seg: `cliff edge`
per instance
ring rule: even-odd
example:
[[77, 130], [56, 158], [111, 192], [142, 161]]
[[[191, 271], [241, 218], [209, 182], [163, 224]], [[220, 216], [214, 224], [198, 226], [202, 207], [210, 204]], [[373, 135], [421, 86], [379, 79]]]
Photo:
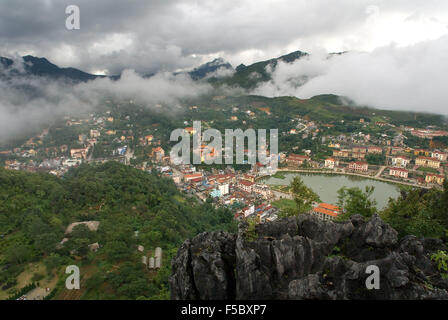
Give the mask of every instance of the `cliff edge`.
[[[408, 236], [398, 241], [397, 232], [376, 215], [367, 220], [359, 215], [352, 216], [349, 221], [342, 222], [322, 221], [310, 215], [305, 214], [255, 226], [255, 231], [251, 231], [252, 237], [248, 237], [248, 223], [241, 223], [237, 234], [222, 232], [210, 232], [202, 233], [190, 240], [185, 241], [172, 261], [172, 274], [170, 278], [171, 299], [231, 299], [432, 299], [448, 299], [448, 279], [442, 279], [436, 265], [430, 260], [430, 255], [437, 250], [447, 250], [440, 239], [420, 239], [414, 236]], [[365, 271], [369, 265], [378, 266], [380, 289], [366, 289], [366, 279], [371, 275]]]

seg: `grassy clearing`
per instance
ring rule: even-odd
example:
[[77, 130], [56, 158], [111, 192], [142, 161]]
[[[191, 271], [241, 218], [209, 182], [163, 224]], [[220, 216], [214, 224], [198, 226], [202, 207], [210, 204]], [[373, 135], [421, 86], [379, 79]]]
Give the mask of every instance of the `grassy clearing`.
[[[39, 282], [39, 288], [49, 288], [53, 289], [56, 285], [58, 277], [53, 275], [49, 276], [46, 270], [45, 265], [41, 262], [34, 262], [26, 265], [24, 271], [17, 276], [17, 285], [5, 291], [0, 290], [0, 300], [4, 300], [10, 296], [13, 290], [19, 290], [33, 282]], [[33, 276], [36, 274], [42, 275], [42, 279], [38, 281], [33, 281]]]
[[271, 176], [278, 179], [285, 179], [286, 177], [283, 173], [279, 172], [277, 172], [273, 175]]
[[420, 167], [416, 170], [421, 171], [425, 173], [430, 173], [439, 174], [439, 171], [433, 168], [425, 167]]
[[296, 209], [296, 204], [294, 200], [286, 199], [280, 199], [271, 203], [272, 206], [277, 208], [283, 211], [287, 209]]

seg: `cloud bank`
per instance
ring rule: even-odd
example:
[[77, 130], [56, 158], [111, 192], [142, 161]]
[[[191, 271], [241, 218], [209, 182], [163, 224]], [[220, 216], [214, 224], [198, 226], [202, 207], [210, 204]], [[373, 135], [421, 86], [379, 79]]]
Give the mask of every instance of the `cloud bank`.
[[[0, 0], [0, 50], [7, 53], [18, 52], [22, 55], [29, 54], [46, 57], [58, 65], [74, 67], [90, 72], [94, 71], [118, 74], [125, 69], [134, 69], [143, 74], [190, 68], [220, 56], [235, 65], [263, 60], [298, 50], [313, 52], [319, 47], [328, 51], [369, 50], [395, 42], [402, 46], [438, 37], [448, 33], [448, 1], [442, 0], [341, 0], [331, 0], [236, 0], [217, 1], [199, 0], [32, 0]], [[69, 5], [79, 5], [81, 17], [81, 30], [69, 31], [65, 29], [65, 8]]]
[[[105, 78], [95, 80], [75, 85], [40, 77], [14, 77], [8, 80], [0, 79], [0, 143], [12, 138], [18, 137], [36, 130], [40, 125], [45, 125], [60, 116], [93, 110], [102, 101], [107, 98], [117, 101], [127, 101], [132, 100], [137, 104], [149, 108], [153, 108], [157, 105], [162, 104], [167, 108], [178, 105], [181, 99], [194, 97], [208, 92], [211, 88], [208, 84], [194, 82], [188, 76], [182, 75], [175, 76], [167, 73], [161, 73], [149, 78], [143, 78], [131, 70], [124, 70], [120, 80], [115, 81]], [[174, 112], [171, 108], [170, 115]]]
[[348, 97], [354, 100], [357, 104], [366, 105], [383, 109], [408, 110], [438, 113], [448, 115], [448, 94], [446, 81], [448, 66], [448, 37], [446, 36], [437, 40], [422, 42], [412, 46], [400, 47], [393, 45], [378, 48], [370, 53], [350, 52], [340, 55], [329, 56], [325, 54], [313, 54], [292, 64], [280, 63], [275, 70], [271, 71], [272, 81], [264, 83], [257, 88], [254, 93], [269, 96], [296, 96], [300, 98], [307, 98], [320, 94], [329, 93]]

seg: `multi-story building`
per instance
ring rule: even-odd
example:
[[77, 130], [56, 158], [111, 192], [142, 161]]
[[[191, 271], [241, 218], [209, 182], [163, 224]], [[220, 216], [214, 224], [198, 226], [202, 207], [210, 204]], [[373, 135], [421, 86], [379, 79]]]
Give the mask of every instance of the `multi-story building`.
[[219, 190], [221, 195], [225, 195], [229, 194], [229, 184], [227, 183], [223, 184], [218, 185], [218, 190]]
[[265, 199], [270, 199], [268, 198], [272, 197], [272, 193], [270, 189], [267, 185], [258, 184], [254, 184], [256, 185], [253, 185], [252, 191], [260, 195]]
[[355, 146], [353, 147], [352, 148], [352, 152], [355, 153], [367, 153], [367, 148], [363, 146]]
[[393, 168], [389, 168], [389, 175], [396, 177], [403, 178], [408, 178], [408, 174], [409, 174], [408, 170], [407, 170], [403, 168], [399, 168], [395, 167]]
[[351, 162], [348, 167], [350, 170], [366, 172], [368, 171], [368, 164], [367, 162], [363, 162], [357, 161], [355, 162]]
[[340, 149], [342, 150], [333, 150], [333, 156], [335, 157], [346, 158], [350, 157], [350, 152], [351, 154], [350, 150], [344, 149]]
[[202, 173], [198, 172], [200, 173], [185, 174], [183, 177], [184, 182], [186, 182], [186, 183], [194, 180], [201, 179], [202, 179]]
[[71, 158], [80, 159], [86, 159], [87, 155], [87, 154], [89, 150], [88, 148], [83, 148], [79, 149], [71, 149], [70, 152]]
[[368, 153], [377, 154], [382, 154], [383, 150], [381, 147], [377, 146], [369, 146], [367, 150]]
[[432, 174], [428, 173], [430, 174], [426, 174], [425, 181], [427, 183], [435, 183], [441, 185], [443, 184], [445, 177], [442, 175]]
[[445, 161], [447, 160], [447, 156], [448, 156], [446, 152], [442, 152], [438, 150], [431, 152], [431, 157], [434, 158], [438, 159], [440, 161]]
[[290, 154], [286, 159], [286, 163], [289, 165], [295, 166], [299, 166], [303, 165], [306, 161], [310, 161], [310, 157], [309, 156], [293, 154]]
[[152, 153], [151, 154], [154, 159], [160, 163], [165, 155], [165, 153], [164, 151], [161, 147], [157, 147], [152, 149]]
[[334, 220], [342, 211], [340, 207], [326, 203], [320, 203], [319, 205], [313, 208], [309, 213], [313, 215], [324, 221], [329, 220]]
[[339, 162], [333, 158], [329, 158], [325, 160], [325, 168], [333, 169], [340, 164], [339, 163]]
[[425, 157], [417, 157], [416, 160], [416, 165], [421, 166], [433, 168], [438, 169], [440, 166], [440, 162], [437, 158]]
[[410, 162], [410, 159], [407, 158], [402, 156], [395, 156], [397, 157], [392, 157], [392, 166], [396, 167], [405, 168], [407, 167]]
[[254, 188], [255, 183], [245, 180], [240, 180], [239, 183], [239, 188], [249, 193], [251, 193], [253, 190], [253, 186]]

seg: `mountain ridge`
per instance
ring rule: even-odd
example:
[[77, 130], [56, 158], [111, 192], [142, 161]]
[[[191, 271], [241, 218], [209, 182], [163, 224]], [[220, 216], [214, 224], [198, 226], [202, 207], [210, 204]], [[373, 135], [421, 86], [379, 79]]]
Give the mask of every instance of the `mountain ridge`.
[[30, 55], [22, 56], [23, 62], [23, 70], [21, 66], [14, 67], [17, 62], [9, 58], [0, 57], [0, 63], [7, 72], [7, 74], [3, 73], [3, 77], [12, 77], [29, 76], [29, 75], [41, 77], [48, 77], [56, 79], [65, 78], [77, 82], [85, 82], [87, 81], [107, 77], [100, 75], [94, 75], [72, 67], [62, 68], [52, 63], [44, 57], [35, 57]]
[[[263, 61], [256, 62], [247, 66], [242, 63], [236, 68], [222, 58], [217, 58], [192, 69], [191, 71], [179, 72], [173, 72], [174, 75], [183, 74], [189, 75], [193, 80], [198, 81], [206, 79], [221, 84], [240, 84], [243, 88], [248, 89], [253, 87], [259, 79], [250, 78], [252, 73], [257, 72], [261, 74], [261, 81], [266, 81], [270, 79], [265, 69], [270, 64], [274, 69], [279, 61], [290, 63], [309, 54], [301, 51], [295, 51], [278, 57]], [[101, 78], [108, 78], [115, 80], [120, 78], [121, 74], [108, 76], [91, 74], [76, 68], [70, 67], [61, 68], [44, 57], [38, 57], [28, 55], [21, 57], [23, 60], [23, 70], [20, 65], [15, 68], [17, 62], [10, 58], [4, 57], [0, 57], [0, 65], [9, 72], [7, 76], [25, 76], [29, 75], [38, 76], [43, 76], [58, 79], [65, 78], [77, 82], [84, 82]], [[227, 71], [229, 75], [219, 76], [212, 74], [220, 70]], [[142, 77], [148, 78], [154, 76], [155, 72], [150, 74], [142, 74]], [[0, 71], [0, 78], [2, 74]]]

